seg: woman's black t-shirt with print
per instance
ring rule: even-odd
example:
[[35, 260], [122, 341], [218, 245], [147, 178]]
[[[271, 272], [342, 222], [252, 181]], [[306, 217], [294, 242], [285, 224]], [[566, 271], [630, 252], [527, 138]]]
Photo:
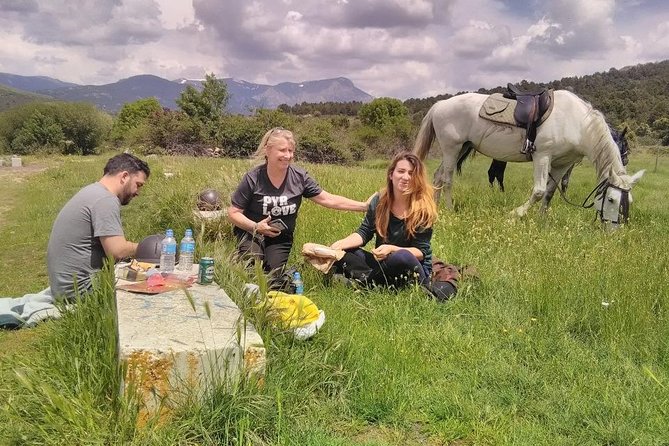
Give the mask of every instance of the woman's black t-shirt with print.
[[[292, 165], [288, 167], [286, 178], [279, 188], [275, 187], [269, 179], [267, 172], [267, 165], [263, 164], [246, 173], [231, 198], [231, 204], [239, 209], [243, 210], [243, 214], [252, 221], [259, 222], [271, 214], [271, 221], [281, 220], [287, 229], [283, 230], [279, 238], [292, 238], [296, 223], [297, 213], [301, 205], [302, 197], [311, 198], [320, 194], [323, 190], [314, 179], [302, 168]], [[234, 231], [237, 236], [241, 236], [247, 232], [235, 226]]]

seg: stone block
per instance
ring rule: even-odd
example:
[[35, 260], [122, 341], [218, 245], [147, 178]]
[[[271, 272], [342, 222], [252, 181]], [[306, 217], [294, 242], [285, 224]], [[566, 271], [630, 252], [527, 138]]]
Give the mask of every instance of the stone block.
[[11, 159], [11, 166], [15, 168], [19, 168], [22, 167], [22, 160], [20, 157], [16, 156], [12, 156]]
[[[127, 366], [123, 390], [127, 394], [132, 394], [140, 400], [140, 425], [156, 415], [162, 421], [185, 399], [202, 397], [204, 393], [220, 386], [227, 386], [244, 379], [255, 379], [262, 384], [265, 368], [265, 348], [261, 338], [253, 326], [245, 320], [239, 308], [216, 283], [209, 285], [194, 284], [191, 288], [152, 295], [132, 293], [117, 289], [118, 336], [119, 340], [119, 360]], [[198, 265], [194, 265], [193, 272], [197, 271]]]

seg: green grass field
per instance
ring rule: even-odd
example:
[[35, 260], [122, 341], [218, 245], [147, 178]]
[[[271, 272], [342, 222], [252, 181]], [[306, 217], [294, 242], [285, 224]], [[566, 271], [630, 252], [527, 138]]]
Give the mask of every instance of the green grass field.
[[[216, 392], [200, 404], [185, 408], [169, 424], [136, 429], [132, 405], [117, 396], [118, 374], [113, 358], [113, 321], [109, 317], [111, 289], [109, 273], [96, 294], [72, 314], [31, 329], [0, 333], [0, 444], [159, 444], [320, 445], [669, 445], [669, 269], [667, 252], [669, 161], [661, 157], [656, 173], [654, 156], [633, 153], [628, 171], [649, 170], [634, 190], [630, 226], [615, 232], [604, 231], [594, 220], [594, 211], [570, 207], [557, 195], [547, 215], [534, 210], [523, 220], [509, 220], [509, 212], [527, 198], [531, 188], [531, 165], [508, 165], [505, 194], [487, 186], [488, 159], [479, 156], [467, 163], [454, 185], [455, 212], [441, 208], [433, 239], [434, 254], [452, 263], [476, 265], [482, 278], [477, 282], [462, 282], [457, 298], [443, 305], [426, 299], [421, 289], [358, 292], [339, 285], [326, 286], [320, 274], [303, 263], [298, 248], [307, 241], [329, 244], [355, 230], [363, 215], [327, 210], [307, 201], [300, 212], [291, 263], [301, 265], [307, 294], [328, 316], [322, 331], [309, 342], [297, 342], [260, 324], [268, 355], [266, 385], [260, 389], [243, 386], [231, 393]], [[107, 157], [27, 159], [51, 167], [20, 182], [3, 179], [0, 190], [0, 296], [18, 296], [47, 286], [45, 252], [51, 225], [61, 206], [82, 186], [98, 179]], [[180, 235], [192, 222], [191, 212], [198, 190], [213, 186], [228, 195], [249, 165], [247, 161], [179, 158], [149, 158], [153, 174], [140, 196], [122, 211], [126, 235], [133, 240], [172, 227]], [[356, 167], [308, 165], [308, 169], [326, 190], [363, 200], [383, 184], [386, 161], [372, 161]], [[198, 255], [213, 255], [217, 261], [217, 280], [245, 310], [240, 290], [246, 278], [227, 261], [232, 249], [229, 226], [223, 225], [218, 233], [199, 234]], [[594, 169], [586, 163], [575, 169], [568, 194], [579, 203], [596, 184]]]

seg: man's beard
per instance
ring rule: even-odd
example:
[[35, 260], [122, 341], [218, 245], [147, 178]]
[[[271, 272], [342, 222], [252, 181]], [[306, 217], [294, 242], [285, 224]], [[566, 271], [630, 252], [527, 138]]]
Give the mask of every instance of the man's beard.
[[123, 189], [122, 194], [119, 198], [120, 201], [122, 206], [126, 205], [131, 201], [133, 197], [129, 190], [128, 191], [129, 187]]

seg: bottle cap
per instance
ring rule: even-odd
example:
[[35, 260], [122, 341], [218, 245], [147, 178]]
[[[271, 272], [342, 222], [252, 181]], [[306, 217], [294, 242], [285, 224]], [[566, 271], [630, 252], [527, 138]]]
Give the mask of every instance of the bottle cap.
[[173, 230], [171, 229], [167, 229], [166, 232], [166, 237], [173, 237], [174, 235]]
[[186, 229], [185, 234], [187, 236], [192, 236], [193, 234], [192, 229]]

